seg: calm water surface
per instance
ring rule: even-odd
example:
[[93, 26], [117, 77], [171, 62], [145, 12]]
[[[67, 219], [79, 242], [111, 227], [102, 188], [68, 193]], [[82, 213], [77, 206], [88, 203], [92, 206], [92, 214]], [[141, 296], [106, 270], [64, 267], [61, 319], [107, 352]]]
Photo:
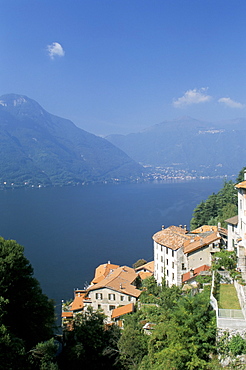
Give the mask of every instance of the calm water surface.
[[189, 225], [193, 209], [201, 200], [205, 200], [212, 192], [216, 192], [222, 187], [222, 180], [206, 180], [185, 182], [112, 185], [95, 185], [80, 187], [46, 188], [36, 189], [20, 189], [11, 191], [0, 191], [0, 235], [7, 239], [14, 239], [25, 247], [25, 254], [34, 267], [35, 275], [41, 284], [43, 291], [59, 305], [61, 299], [72, 299], [74, 288], [83, 288], [86, 281], [90, 282], [93, 276], [95, 267], [109, 260], [113, 263], [122, 265], [126, 264], [131, 266], [138, 258], [153, 259], [151, 235], [160, 230], [162, 223], [166, 226], [184, 224]]

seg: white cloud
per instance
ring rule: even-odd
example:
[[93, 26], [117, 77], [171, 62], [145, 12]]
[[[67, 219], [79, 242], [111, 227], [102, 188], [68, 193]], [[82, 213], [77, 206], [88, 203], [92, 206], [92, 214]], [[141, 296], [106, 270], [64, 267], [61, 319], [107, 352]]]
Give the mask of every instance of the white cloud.
[[180, 107], [193, 104], [197, 104], [207, 102], [210, 100], [211, 100], [211, 96], [207, 95], [206, 92], [209, 89], [207, 88], [203, 88], [199, 89], [195, 89], [186, 91], [184, 95], [173, 102], [173, 106], [176, 107]]
[[60, 46], [62, 45], [56, 42], [51, 43], [53, 44], [47, 46], [47, 50], [49, 55], [52, 60], [56, 57], [56, 56], [61, 57], [65, 55], [65, 52], [62, 46]]
[[231, 108], [238, 108], [240, 109], [245, 108], [245, 104], [240, 103], [235, 101], [230, 98], [221, 98], [217, 101], [220, 103], [223, 103], [227, 106]]

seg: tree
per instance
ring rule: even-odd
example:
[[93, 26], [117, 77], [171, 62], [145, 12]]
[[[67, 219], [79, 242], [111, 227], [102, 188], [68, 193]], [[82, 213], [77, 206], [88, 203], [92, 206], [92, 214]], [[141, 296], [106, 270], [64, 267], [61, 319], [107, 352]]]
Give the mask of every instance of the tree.
[[243, 167], [240, 171], [236, 180], [237, 183], [244, 181], [244, 172], [246, 169], [246, 167]]
[[5, 305], [1, 320], [3, 326], [8, 328], [8, 335], [12, 336], [23, 343], [27, 351], [39, 342], [49, 339], [53, 334], [54, 322], [55, 320], [53, 303], [49, 300], [47, 296], [43, 294], [38, 282], [33, 276], [33, 269], [30, 263], [24, 255], [24, 248], [12, 240], [5, 240], [0, 237], [0, 296], [5, 301]]
[[81, 313], [77, 314], [74, 320], [73, 330], [65, 332], [65, 347], [59, 363], [61, 369], [73, 369], [83, 367], [83, 368], [92, 370], [114, 368], [114, 364], [117, 363], [118, 357], [118, 350], [117, 345], [120, 334], [120, 329], [114, 325], [108, 328], [105, 324], [105, 316], [100, 310], [93, 311], [92, 307], [89, 307]]
[[134, 269], [135, 269], [147, 263], [148, 262], [144, 259], [140, 259], [138, 260], [132, 265]]
[[237, 192], [232, 181], [225, 181], [222, 187], [217, 194], [214, 193], [208, 197], [206, 201], [202, 201], [193, 211], [193, 216], [190, 223], [191, 231], [205, 224], [212, 225], [218, 224], [219, 221], [223, 227], [227, 227], [226, 226], [225, 220], [233, 216], [237, 213]]
[[125, 319], [124, 328], [123, 332], [119, 341], [118, 346], [121, 360], [125, 369], [138, 369], [139, 364], [140, 364], [142, 359], [147, 353], [147, 342], [148, 338], [143, 332], [142, 325], [139, 321], [139, 317], [138, 312], [129, 316]]

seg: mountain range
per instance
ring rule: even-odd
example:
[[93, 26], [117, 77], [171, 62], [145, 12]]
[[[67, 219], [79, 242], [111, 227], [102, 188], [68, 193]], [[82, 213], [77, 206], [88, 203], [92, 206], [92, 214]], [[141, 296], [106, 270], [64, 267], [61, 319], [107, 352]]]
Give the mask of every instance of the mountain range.
[[134, 133], [126, 135], [110, 135], [105, 138], [121, 149], [136, 161], [146, 166], [160, 167], [183, 170], [192, 175], [203, 176], [232, 176], [238, 173], [241, 168], [246, 165], [246, 118], [241, 118], [216, 122], [207, 122], [198, 120], [188, 117], [183, 117], [173, 120], [167, 120], [159, 124], [154, 125], [138, 133]]
[[37, 102], [23, 95], [9, 94], [0, 97], [0, 186], [34, 186], [61, 185], [108, 181], [129, 181], [141, 177], [143, 168], [122, 151], [107, 140], [89, 133], [75, 126], [73, 122], [53, 115], [44, 110]]

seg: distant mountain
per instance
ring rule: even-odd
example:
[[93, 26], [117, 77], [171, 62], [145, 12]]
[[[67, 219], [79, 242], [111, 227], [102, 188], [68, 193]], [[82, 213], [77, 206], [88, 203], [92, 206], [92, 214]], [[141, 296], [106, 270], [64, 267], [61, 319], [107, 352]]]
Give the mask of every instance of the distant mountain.
[[201, 176], [233, 175], [238, 173], [241, 168], [246, 165], [246, 118], [216, 122], [209, 122], [201, 121], [188, 117], [183, 117], [175, 120], [166, 121], [148, 128], [143, 131], [126, 135], [111, 135], [106, 137], [106, 139], [121, 149], [136, 161], [144, 165], [148, 165], [183, 169], [191, 173]]
[[142, 167], [113, 145], [106, 140], [89, 133], [77, 127], [70, 121], [53, 115], [47, 112], [36, 102], [25, 96], [10, 94], [0, 96], [0, 185], [14, 183], [15, 186], [25, 185], [56, 185], [75, 184], [84, 182], [113, 181], [117, 179], [125, 181], [135, 179], [142, 174]]

